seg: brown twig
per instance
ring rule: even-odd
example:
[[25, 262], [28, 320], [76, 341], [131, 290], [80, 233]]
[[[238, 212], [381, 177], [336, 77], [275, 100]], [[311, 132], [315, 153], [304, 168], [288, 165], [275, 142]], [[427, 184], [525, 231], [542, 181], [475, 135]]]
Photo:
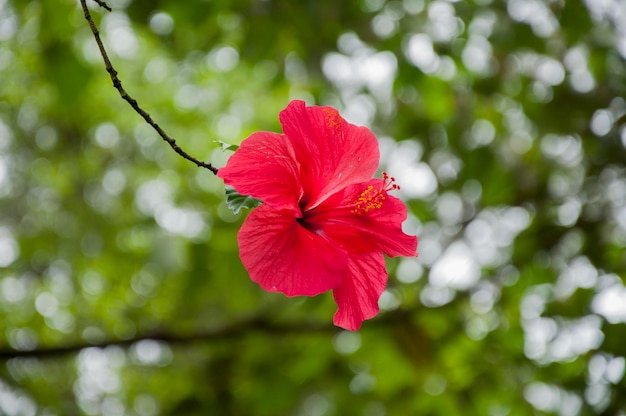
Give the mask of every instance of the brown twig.
[[[175, 140], [166, 134], [160, 126], [154, 122], [149, 113], [144, 110], [138, 105], [137, 101], [128, 94], [123, 87], [117, 72], [112, 65], [101, 39], [99, 32], [92, 18], [85, 0], [80, 0], [84, 13], [84, 17], [88, 22], [97, 44], [104, 62], [106, 70], [109, 74], [114, 86], [118, 91], [122, 98], [158, 133], [161, 138], [167, 142], [174, 151], [184, 158], [192, 162], [198, 166], [208, 169], [216, 175], [218, 170], [209, 163], [203, 162], [195, 158], [184, 151], [177, 145]], [[103, 0], [94, 0], [100, 6], [110, 11], [112, 10]]]
[[107, 3], [101, 0], [94, 0], [99, 6], [104, 8], [108, 11], [111, 12], [112, 10], [108, 5]]

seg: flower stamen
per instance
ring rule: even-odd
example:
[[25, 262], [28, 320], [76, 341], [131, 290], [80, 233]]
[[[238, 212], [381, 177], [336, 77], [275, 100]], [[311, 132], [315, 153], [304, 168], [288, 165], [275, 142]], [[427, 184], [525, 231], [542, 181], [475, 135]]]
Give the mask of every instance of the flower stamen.
[[354, 208], [350, 211], [355, 214], [364, 214], [368, 212], [373, 209], [378, 209], [382, 208], [385, 198], [384, 190], [375, 189], [373, 185], [369, 185], [359, 196], [354, 202]]
[[395, 183], [395, 178], [391, 177], [385, 172], [383, 172], [383, 184], [378, 190], [372, 185], [370, 185], [352, 202], [353, 206], [351, 213], [360, 215], [365, 214], [374, 209], [381, 209], [386, 199], [387, 192], [400, 189], [400, 186]]

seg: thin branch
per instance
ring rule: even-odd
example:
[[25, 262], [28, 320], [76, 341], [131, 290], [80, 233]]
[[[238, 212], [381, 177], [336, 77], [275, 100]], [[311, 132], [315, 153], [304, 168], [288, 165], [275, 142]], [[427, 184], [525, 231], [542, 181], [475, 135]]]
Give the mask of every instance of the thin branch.
[[[77, 353], [84, 349], [93, 347], [100, 348], [105, 348], [109, 346], [118, 346], [127, 348], [142, 340], [151, 340], [164, 342], [170, 345], [180, 345], [184, 346], [200, 342], [212, 342], [234, 340], [254, 333], [274, 336], [282, 336], [312, 334], [333, 334], [342, 330], [330, 324], [305, 324], [299, 323], [277, 324], [262, 318], [254, 318], [217, 329], [189, 334], [175, 334], [163, 332], [140, 335], [127, 340], [109, 340], [98, 343], [91, 343], [83, 342], [60, 346], [42, 347], [31, 350], [0, 349], [0, 361], [15, 358], [53, 358]], [[381, 327], [388, 327], [394, 324], [404, 322], [411, 317], [412, 310], [395, 310], [368, 322], [366, 328]]]
[[107, 3], [101, 0], [94, 0], [99, 6], [104, 8], [108, 11], [111, 12], [112, 10], [107, 4]]
[[[135, 99], [130, 96], [124, 89], [115, 69], [112, 65], [101, 39], [99, 32], [92, 18], [85, 0], [80, 0], [84, 13], [84, 17], [88, 22], [97, 44], [104, 62], [106, 70], [109, 74], [114, 86], [118, 91], [122, 98], [158, 133], [161, 138], [167, 142], [174, 151], [184, 158], [192, 162], [198, 166], [208, 169], [216, 175], [218, 170], [209, 163], [203, 162], [195, 158], [184, 151], [177, 145], [175, 140], [166, 134], [160, 126], [154, 122], [150, 114], [141, 108]], [[110, 11], [110, 7], [102, 0], [94, 0], [99, 5]]]
[[124, 340], [109, 340], [94, 344], [85, 342], [53, 347], [43, 347], [31, 350], [0, 350], [0, 360], [22, 357], [43, 358], [51, 358], [79, 352], [84, 349], [92, 347], [103, 348], [110, 346], [118, 346], [126, 348], [142, 340], [150, 340], [161, 341], [171, 345], [188, 345], [199, 342], [211, 342], [237, 339], [251, 333], [263, 333], [273, 335], [287, 335], [317, 333], [332, 333], [338, 331], [336, 327], [329, 325], [273, 324], [263, 320], [251, 320], [238, 323], [218, 329], [200, 333], [185, 334], [155, 333], [142, 335]]

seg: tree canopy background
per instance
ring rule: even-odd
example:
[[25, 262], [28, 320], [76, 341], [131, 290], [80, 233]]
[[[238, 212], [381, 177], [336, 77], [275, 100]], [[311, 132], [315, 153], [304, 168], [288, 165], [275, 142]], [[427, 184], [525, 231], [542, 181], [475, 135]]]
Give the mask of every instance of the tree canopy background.
[[113, 89], [77, 0], [0, 2], [0, 414], [13, 415], [438, 415], [625, 415], [626, 277], [626, 3], [622, 0], [402, 0], [311, 0], [109, 1], [113, 13], [88, 2], [124, 86], [185, 151], [220, 168], [230, 154], [213, 141], [237, 143], [256, 130], [280, 131], [277, 114], [293, 97], [337, 107], [350, 122], [371, 127], [380, 140], [384, 168], [397, 178], [410, 211], [405, 230], [418, 235], [420, 258], [389, 259], [390, 282], [381, 302], [382, 313], [354, 334], [330, 325], [335, 307], [329, 294], [313, 298], [292, 298], [266, 293], [250, 281], [238, 258], [236, 234], [246, 212], [234, 216], [225, 205], [221, 180], [176, 155]]

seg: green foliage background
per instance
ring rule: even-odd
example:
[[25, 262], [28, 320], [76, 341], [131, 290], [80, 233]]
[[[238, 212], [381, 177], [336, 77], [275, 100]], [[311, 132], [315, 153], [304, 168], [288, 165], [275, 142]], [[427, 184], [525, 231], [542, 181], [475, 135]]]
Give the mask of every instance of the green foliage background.
[[257, 130], [280, 131], [277, 114], [293, 98], [337, 106], [352, 122], [369, 125], [381, 140], [384, 168], [397, 177], [411, 212], [406, 231], [420, 236], [419, 259], [389, 259], [390, 283], [381, 301], [382, 313], [353, 334], [331, 326], [334, 305], [330, 294], [308, 299], [265, 293], [249, 280], [238, 258], [236, 234], [246, 212], [234, 216], [224, 204], [223, 182], [179, 157], [121, 100], [107, 76], [77, 0], [34, 1], [0, 0], [0, 414], [12, 415], [578, 415], [626, 415], [626, 291], [626, 125], [626, 9], [620, 0], [435, 0], [312, 0], [110, 1], [112, 14], [90, 4], [112, 59], [127, 90], [188, 153], [222, 167], [228, 156], [214, 140], [236, 143]]

